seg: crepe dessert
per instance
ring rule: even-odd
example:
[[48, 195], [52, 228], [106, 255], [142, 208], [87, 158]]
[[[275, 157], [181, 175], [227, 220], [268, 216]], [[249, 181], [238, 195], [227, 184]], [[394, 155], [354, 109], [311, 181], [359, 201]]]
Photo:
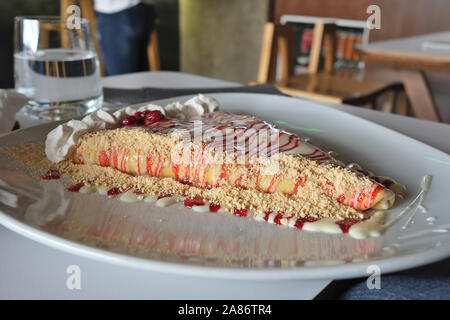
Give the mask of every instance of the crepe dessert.
[[369, 209], [387, 209], [393, 206], [396, 198], [391, 186], [396, 184], [391, 180], [374, 176], [363, 171], [350, 168], [307, 140], [294, 134], [281, 129], [275, 125], [250, 115], [235, 114], [218, 111], [218, 101], [210, 97], [199, 95], [182, 104], [177, 102], [163, 107], [150, 104], [137, 108], [127, 107], [112, 113], [98, 111], [80, 120], [72, 120], [58, 126], [47, 135], [45, 152], [48, 159], [62, 168], [69, 166], [73, 169], [66, 171], [79, 186], [101, 187], [121, 193], [132, 193], [141, 197], [184, 199], [185, 204], [189, 207], [198, 207], [221, 208], [227, 212], [300, 228], [305, 224], [326, 218], [338, 224], [352, 224], [369, 218], [365, 211]]

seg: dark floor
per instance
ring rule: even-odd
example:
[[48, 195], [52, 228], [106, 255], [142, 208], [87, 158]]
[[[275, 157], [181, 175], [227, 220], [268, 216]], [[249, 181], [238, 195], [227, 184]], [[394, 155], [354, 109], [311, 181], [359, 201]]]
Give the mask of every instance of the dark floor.
[[450, 299], [450, 259], [447, 259], [425, 266], [386, 275], [381, 274], [381, 289], [377, 290], [368, 290], [366, 283], [367, 278], [359, 279], [336, 280], [326, 287], [315, 299], [320, 300], [336, 299], [353, 300], [409, 300], [413, 299], [426, 300], [446, 300]]

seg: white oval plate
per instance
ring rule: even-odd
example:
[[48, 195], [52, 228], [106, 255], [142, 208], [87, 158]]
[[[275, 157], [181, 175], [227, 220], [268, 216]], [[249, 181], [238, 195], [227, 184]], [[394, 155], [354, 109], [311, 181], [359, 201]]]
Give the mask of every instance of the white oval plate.
[[[392, 177], [407, 186], [408, 194], [404, 202], [390, 211], [390, 218], [395, 216], [420, 192], [420, 181], [425, 174], [433, 175], [433, 182], [424, 203], [428, 213], [417, 211], [413, 224], [403, 230], [407, 215], [381, 237], [357, 240], [345, 235], [330, 235], [300, 231], [221, 213], [197, 213], [178, 204], [162, 209], [147, 203], [125, 203], [96, 194], [68, 193], [60, 180], [48, 181], [32, 178], [19, 164], [0, 154], [0, 224], [25, 236], [55, 248], [98, 260], [129, 266], [159, 271], [210, 277], [252, 279], [333, 279], [365, 276], [368, 265], [377, 265], [385, 273], [430, 263], [450, 256], [450, 196], [450, 156], [429, 146], [391, 130], [343, 112], [311, 102], [286, 97], [260, 94], [224, 93], [211, 95], [220, 101], [222, 111], [251, 114], [276, 123], [281, 127], [300, 135], [310, 137], [314, 143], [339, 153], [339, 158], [346, 162], [356, 162], [375, 173]], [[10, 146], [25, 142], [44, 141], [46, 135], [56, 124], [48, 124], [14, 132], [0, 138], [0, 146]], [[158, 101], [163, 104], [177, 100], [186, 101], [192, 96]], [[436, 218], [433, 226], [425, 220], [431, 216]]]

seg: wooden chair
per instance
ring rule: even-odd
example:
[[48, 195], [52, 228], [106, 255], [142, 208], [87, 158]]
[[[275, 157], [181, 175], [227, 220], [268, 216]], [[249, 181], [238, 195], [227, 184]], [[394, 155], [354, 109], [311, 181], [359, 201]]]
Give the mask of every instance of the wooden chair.
[[[61, 17], [67, 18], [68, 14], [66, 11], [68, 6], [73, 5], [78, 5], [80, 8], [82, 17], [83, 17], [89, 20], [91, 26], [91, 30], [95, 48], [98, 54], [99, 61], [100, 65], [101, 75], [104, 76], [106, 75], [100, 48], [97, 37], [96, 15], [94, 9], [93, 0], [60, 0], [60, 11]], [[147, 51], [149, 63], [150, 71], [156, 71], [160, 70], [160, 61], [158, 41], [157, 28], [159, 21], [157, 21], [152, 31], [149, 36], [149, 42], [147, 47]]]
[[[272, 83], [281, 91], [287, 94], [323, 101], [356, 105], [371, 109], [377, 108], [380, 97], [384, 96], [384, 101], [381, 107], [382, 111], [408, 115], [408, 101], [403, 89], [403, 85], [399, 82], [385, 83], [387, 82], [361, 80], [361, 75], [355, 75], [345, 70], [334, 70], [336, 43], [336, 25], [331, 23], [315, 23], [310, 54], [308, 73], [303, 75], [293, 76], [292, 40], [293, 34], [291, 25], [277, 25], [269, 21], [264, 28], [262, 48], [257, 83]], [[319, 73], [321, 49], [325, 49], [324, 71]], [[277, 61], [281, 62], [280, 78], [277, 82]], [[327, 46], [322, 48], [323, 41], [327, 41]]]

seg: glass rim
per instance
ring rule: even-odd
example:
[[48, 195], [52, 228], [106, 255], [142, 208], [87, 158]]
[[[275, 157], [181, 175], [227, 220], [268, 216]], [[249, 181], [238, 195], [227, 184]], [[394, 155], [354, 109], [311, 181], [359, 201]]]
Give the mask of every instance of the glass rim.
[[[17, 22], [22, 21], [29, 20], [47, 23], [66, 23], [68, 19], [63, 18], [60, 16], [37, 15], [36, 15], [31, 15], [27, 16], [15, 16], [14, 19]], [[89, 20], [86, 18], [80, 18], [80, 22], [83, 24], [89, 23]]]

